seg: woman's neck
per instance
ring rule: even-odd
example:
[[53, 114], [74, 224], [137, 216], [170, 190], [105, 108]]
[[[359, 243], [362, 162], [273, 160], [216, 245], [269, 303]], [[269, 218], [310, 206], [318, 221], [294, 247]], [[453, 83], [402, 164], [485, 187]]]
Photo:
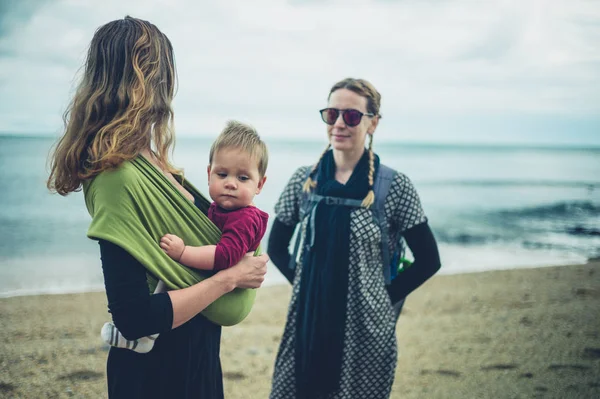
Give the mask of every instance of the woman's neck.
[[349, 179], [356, 166], [364, 153], [364, 149], [362, 150], [350, 152], [344, 151], [338, 151], [333, 148], [333, 154], [334, 160], [336, 167], [336, 172], [335, 177], [338, 182], [345, 184]]
[[157, 168], [157, 170], [164, 174], [178, 190], [179, 190], [192, 202], [196, 201], [195, 200], [194, 196], [181, 185], [173, 176], [169, 171], [164, 169], [161, 165], [159, 161], [154, 154], [150, 149], [145, 149], [139, 152], [140, 156], [141, 155]]
[[333, 155], [336, 166], [336, 169], [345, 172], [352, 172], [364, 153], [364, 150], [365, 149], [351, 152], [343, 151], [338, 151], [333, 148]]
[[140, 150], [140, 155], [144, 156], [148, 161], [157, 167], [162, 171], [163, 169], [162, 165], [160, 165], [160, 163], [154, 154], [150, 149], [145, 149], [141, 151]]

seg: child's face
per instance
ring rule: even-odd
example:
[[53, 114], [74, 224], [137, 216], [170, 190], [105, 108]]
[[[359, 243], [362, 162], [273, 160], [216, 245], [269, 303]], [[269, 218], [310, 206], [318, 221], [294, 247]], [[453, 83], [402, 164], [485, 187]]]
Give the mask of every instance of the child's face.
[[226, 210], [233, 210], [245, 207], [251, 204], [256, 194], [259, 194], [266, 180], [266, 177], [260, 177], [258, 169], [258, 162], [250, 157], [246, 151], [236, 148], [224, 148], [214, 154], [212, 165], [208, 165], [208, 181], [210, 197], [215, 201], [217, 205]]

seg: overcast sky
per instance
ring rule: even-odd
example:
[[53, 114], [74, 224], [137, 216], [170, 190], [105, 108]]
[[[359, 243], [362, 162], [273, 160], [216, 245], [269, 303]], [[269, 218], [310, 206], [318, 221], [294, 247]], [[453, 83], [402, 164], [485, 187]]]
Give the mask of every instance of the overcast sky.
[[530, 0], [278, 1], [182, 1], [168, 0], [38, 1], [0, 0], [0, 133], [58, 135], [62, 126], [61, 115], [74, 89], [75, 77], [96, 27], [127, 14], [152, 21], [170, 38], [174, 46], [180, 86], [175, 100], [176, 130], [180, 136], [204, 135], [215, 136], [229, 118], [239, 119], [253, 124], [266, 137], [321, 138], [326, 132], [316, 110], [325, 106], [330, 85], [347, 76], [369, 79], [382, 94], [382, 120], [377, 135], [388, 140], [440, 142], [503, 142], [600, 144], [600, 0]]

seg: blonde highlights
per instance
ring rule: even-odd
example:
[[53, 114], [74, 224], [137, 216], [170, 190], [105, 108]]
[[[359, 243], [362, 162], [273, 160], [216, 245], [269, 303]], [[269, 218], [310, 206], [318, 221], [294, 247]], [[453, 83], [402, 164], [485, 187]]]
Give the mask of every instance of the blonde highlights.
[[369, 191], [364, 199], [363, 198], [362, 205], [363, 207], [368, 208], [373, 204], [375, 199], [374, 190], [374, 173], [375, 169], [374, 164], [374, 153], [372, 149], [373, 136], [372, 133], [369, 137], [369, 145], [368, 149], [369, 161], [369, 170], [368, 175]]
[[312, 189], [316, 188], [317, 183], [313, 180], [311, 176], [313, 175], [317, 168], [323, 157], [327, 152], [331, 146], [330, 142], [322, 153], [320, 157], [318, 162], [313, 166], [309, 175], [303, 186], [303, 191], [309, 193]]
[[92, 178], [102, 172], [116, 168], [126, 161], [133, 159], [143, 150], [152, 148], [158, 162], [168, 171], [177, 172], [167, 158], [174, 141], [172, 100], [175, 92], [176, 74], [172, 45], [167, 37], [155, 26], [149, 22], [127, 16], [123, 19], [107, 23], [96, 31], [89, 47], [82, 77], [75, 94], [63, 117], [65, 129], [50, 157], [50, 174], [47, 184], [49, 189], [63, 195], [80, 190], [83, 181]]
[[261, 178], [265, 176], [268, 164], [268, 150], [266, 144], [261, 139], [257, 132], [252, 126], [233, 120], [228, 122], [226, 126], [214, 142], [211, 147], [209, 155], [209, 162], [212, 166], [213, 159], [216, 153], [221, 150], [227, 148], [233, 148], [240, 149], [248, 153], [252, 159], [256, 160], [258, 165], [258, 170]]

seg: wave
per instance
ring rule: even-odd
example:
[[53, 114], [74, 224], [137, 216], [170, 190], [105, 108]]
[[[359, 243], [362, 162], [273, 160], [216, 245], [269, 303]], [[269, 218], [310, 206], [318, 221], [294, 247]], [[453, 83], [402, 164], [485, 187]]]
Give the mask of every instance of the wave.
[[501, 237], [484, 234], [477, 234], [462, 232], [452, 232], [444, 229], [434, 228], [435, 234], [437, 240], [441, 242], [453, 244], [468, 245], [479, 245], [491, 243], [496, 242], [501, 240]]
[[581, 226], [576, 226], [571, 228], [567, 229], [567, 233], [572, 235], [579, 236], [591, 236], [600, 237], [600, 229], [590, 228], [585, 227]]
[[531, 207], [527, 207], [511, 210], [505, 210], [497, 211], [497, 214], [502, 217], [517, 218], [517, 217], [528, 218], [543, 218], [543, 219], [556, 217], [567, 218], [571, 218], [581, 220], [598, 217], [600, 216], [600, 205], [591, 201], [571, 201], [569, 202], [561, 202], [553, 204]]
[[600, 182], [596, 181], [583, 181], [561, 180], [437, 180], [433, 181], [422, 181], [418, 182], [419, 186], [463, 186], [486, 187], [519, 187], [523, 186], [532, 187], [583, 187], [591, 190], [600, 189]]
[[437, 225], [433, 222], [432, 227], [439, 242], [464, 247], [477, 247], [500, 246], [518, 247], [524, 249], [575, 253], [589, 257], [600, 256], [600, 204], [589, 201], [567, 201], [552, 204], [518, 208], [509, 210], [481, 211], [453, 216]]

